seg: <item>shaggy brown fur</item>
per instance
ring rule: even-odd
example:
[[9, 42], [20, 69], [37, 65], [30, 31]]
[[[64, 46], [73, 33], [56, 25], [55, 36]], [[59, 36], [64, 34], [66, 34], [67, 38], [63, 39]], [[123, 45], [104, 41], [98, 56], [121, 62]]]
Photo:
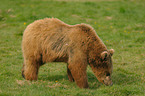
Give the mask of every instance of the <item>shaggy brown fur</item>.
[[113, 49], [109, 50], [108, 51], [106, 47], [99, 37], [97, 35], [93, 28], [90, 26], [85, 24], [69, 25], [55, 18], [46, 18], [44, 19], [35, 21], [26, 28], [23, 35], [22, 46], [24, 61], [22, 72], [23, 77], [27, 80], [37, 80], [38, 73], [39, 67], [43, 64], [47, 62], [66, 62], [67, 64], [67, 69], [68, 77], [70, 81], [75, 81], [77, 85], [81, 88], [88, 88], [88, 83], [86, 70], [87, 68], [88, 63], [89, 64], [99, 81], [106, 85], [112, 85], [111, 77], [112, 69], [112, 64], [111, 57], [113, 54]]

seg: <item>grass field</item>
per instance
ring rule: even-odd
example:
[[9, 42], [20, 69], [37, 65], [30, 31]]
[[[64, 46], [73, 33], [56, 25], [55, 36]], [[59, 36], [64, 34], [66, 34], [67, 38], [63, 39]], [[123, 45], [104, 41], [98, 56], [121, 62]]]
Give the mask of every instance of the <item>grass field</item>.
[[[21, 96], [59, 96], [145, 96], [145, 0], [73, 0], [36, 0], [0, 0], [0, 96], [14, 96], [12, 95]], [[54, 17], [58, 18], [66, 23], [73, 25], [80, 23], [86, 23], [91, 25], [96, 31], [99, 36], [110, 50], [111, 47], [115, 50], [115, 54], [113, 56], [113, 72], [112, 77], [114, 85], [110, 87], [101, 84], [96, 78], [91, 70], [89, 65], [87, 70], [90, 89], [79, 89], [76, 84], [68, 81], [66, 70], [66, 63], [48, 63], [40, 68], [39, 73], [38, 81], [34, 81], [32, 82], [24, 80], [21, 75], [21, 71], [23, 60], [21, 49], [21, 45], [22, 35], [25, 28], [29, 24], [35, 20], [44, 18], [47, 17]]]

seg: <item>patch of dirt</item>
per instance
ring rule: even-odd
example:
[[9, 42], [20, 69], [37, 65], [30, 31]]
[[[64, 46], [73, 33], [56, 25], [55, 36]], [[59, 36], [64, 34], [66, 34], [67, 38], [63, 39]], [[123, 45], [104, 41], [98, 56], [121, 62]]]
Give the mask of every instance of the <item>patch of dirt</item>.
[[21, 86], [23, 86], [25, 83], [25, 81], [21, 80], [16, 80], [17, 84]]

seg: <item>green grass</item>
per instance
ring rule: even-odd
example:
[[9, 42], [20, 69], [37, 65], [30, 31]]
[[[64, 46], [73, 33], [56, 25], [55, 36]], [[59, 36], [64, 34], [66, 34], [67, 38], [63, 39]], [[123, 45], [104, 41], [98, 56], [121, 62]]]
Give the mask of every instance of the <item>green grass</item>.
[[[73, 0], [59, 0], [53, 1], [55, 0], [0, 0], [0, 96], [10, 96], [14, 95], [19, 96], [40, 96], [38, 95], [46, 96], [44, 95], [51, 96], [113, 96], [145, 96], [145, 4], [145, 0], [90, 0], [92, 1], [86, 0], [75, 0], [73, 3]], [[93, 26], [99, 36], [104, 42], [109, 49], [111, 48], [115, 49], [115, 53], [113, 57], [113, 66], [114, 68], [112, 76], [113, 81], [114, 85], [110, 87], [102, 85], [96, 78], [90, 68], [89, 66], [87, 71], [88, 75], [88, 78], [90, 89], [79, 89], [75, 83], [69, 82], [67, 77], [66, 70], [66, 63], [48, 63], [40, 68], [38, 81], [34, 81], [32, 82], [24, 80], [21, 75], [21, 71], [23, 60], [21, 49], [21, 45], [22, 35], [25, 28], [29, 24], [35, 20], [44, 18], [46, 17], [55, 17], [69, 24], [87, 23]]]

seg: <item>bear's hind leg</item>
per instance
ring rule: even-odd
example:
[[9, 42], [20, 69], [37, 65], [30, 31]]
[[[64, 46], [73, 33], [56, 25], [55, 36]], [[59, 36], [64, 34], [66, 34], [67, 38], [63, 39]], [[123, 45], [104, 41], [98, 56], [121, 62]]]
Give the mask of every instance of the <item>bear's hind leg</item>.
[[68, 64], [67, 66], [67, 70], [68, 78], [70, 82], [74, 82], [74, 78], [72, 76], [70, 69], [68, 68]]
[[38, 76], [39, 64], [37, 61], [38, 60], [31, 59], [33, 60], [28, 59], [30, 60], [25, 60], [25, 62], [23, 66], [24, 67], [22, 71], [22, 76], [27, 80], [32, 80], [30, 81], [34, 80], [37, 80]]

